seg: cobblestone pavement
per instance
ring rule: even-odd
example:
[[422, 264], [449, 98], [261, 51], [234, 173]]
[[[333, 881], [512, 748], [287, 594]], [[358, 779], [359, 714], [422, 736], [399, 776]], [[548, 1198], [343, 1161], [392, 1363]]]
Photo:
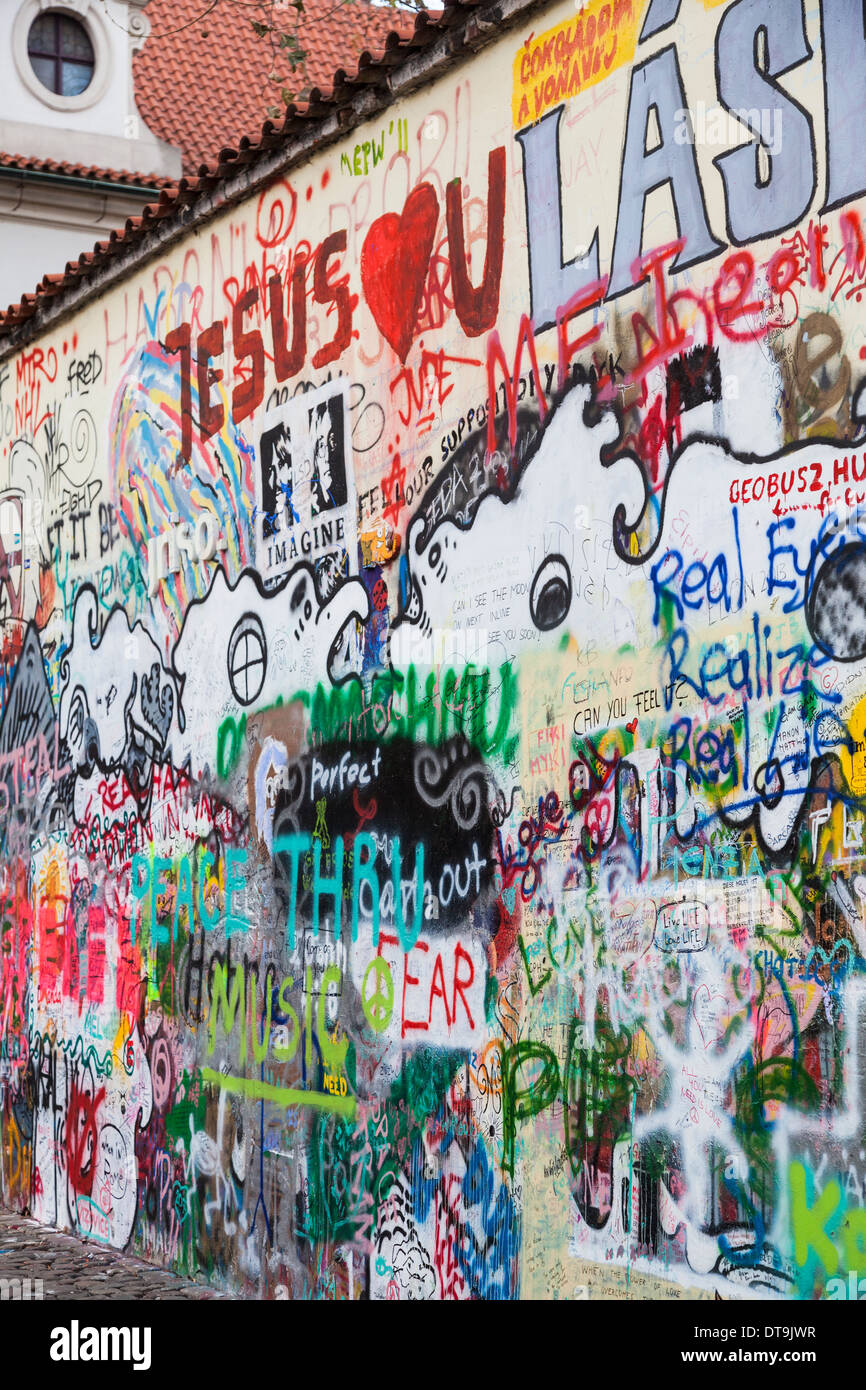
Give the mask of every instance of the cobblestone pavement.
[[[208, 1300], [228, 1297], [205, 1285], [184, 1280], [133, 1257], [46, 1227], [20, 1215], [0, 1212], [0, 1281], [30, 1280], [33, 1299], [37, 1287], [33, 1281], [42, 1279], [42, 1300], [63, 1299], [91, 1301], [114, 1300], [170, 1300], [187, 1299]], [[0, 1300], [18, 1296], [18, 1285], [0, 1283]]]

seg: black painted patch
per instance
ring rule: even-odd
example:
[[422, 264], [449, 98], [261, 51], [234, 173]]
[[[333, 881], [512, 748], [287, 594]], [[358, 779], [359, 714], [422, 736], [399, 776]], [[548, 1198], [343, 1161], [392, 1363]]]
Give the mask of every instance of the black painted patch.
[[666, 415], [669, 420], [673, 417], [703, 404], [720, 401], [722, 397], [722, 384], [718, 348], [700, 345], [670, 362], [667, 374], [667, 392]]
[[[404, 878], [414, 874], [416, 844], [424, 842], [424, 872], [435, 893], [445, 866], [457, 867], [462, 881], [468, 881], [466, 865], [477, 857], [487, 862], [477, 875], [471, 877], [472, 891], [464, 895], [456, 893], [448, 911], [443, 909], [437, 922], [426, 923], [427, 928], [444, 928], [464, 919], [466, 913], [491, 884], [493, 876], [493, 822], [490, 809], [493, 787], [482, 759], [460, 735], [436, 747], [399, 737], [382, 744], [374, 742], [324, 744], [292, 761], [275, 802], [274, 836], [302, 831], [312, 835], [325, 831], [330, 842], [341, 835], [349, 852], [353, 835], [362, 829], [389, 841], [399, 836]], [[390, 876], [390, 864], [384, 853], [378, 855], [378, 874], [383, 881]], [[357, 774], [349, 781], [349, 768], [363, 769], [366, 782], [361, 786]], [[344, 869], [344, 880], [351, 884], [351, 866]], [[307, 899], [299, 889], [299, 911]], [[321, 802], [324, 820], [318, 819]]]

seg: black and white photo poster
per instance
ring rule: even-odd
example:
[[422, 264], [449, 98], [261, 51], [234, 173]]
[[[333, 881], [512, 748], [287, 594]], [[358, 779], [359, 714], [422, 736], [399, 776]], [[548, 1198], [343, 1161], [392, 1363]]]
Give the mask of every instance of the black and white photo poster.
[[275, 579], [288, 572], [299, 559], [309, 561], [316, 571], [323, 597], [328, 595], [339, 576], [357, 571], [357, 526], [346, 383], [342, 379], [299, 395], [265, 413], [260, 441], [256, 533], [256, 563], [263, 580]]

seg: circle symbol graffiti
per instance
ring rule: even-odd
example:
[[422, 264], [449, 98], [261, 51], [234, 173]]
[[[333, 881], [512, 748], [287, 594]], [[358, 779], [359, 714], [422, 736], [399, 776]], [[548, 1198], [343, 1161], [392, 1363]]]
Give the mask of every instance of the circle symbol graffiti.
[[[393, 976], [388, 962], [379, 956], [374, 956], [366, 970], [362, 984], [362, 1003], [365, 1016], [372, 1029], [378, 1033], [383, 1032], [390, 1022], [393, 1010], [394, 994]], [[372, 988], [368, 992], [368, 986], [371, 976], [375, 976]]]
[[128, 1185], [128, 1167], [127, 1144], [120, 1130], [112, 1124], [104, 1124], [99, 1135], [99, 1157], [97, 1167], [97, 1176], [102, 1182], [107, 1196], [112, 1196], [118, 1200], [124, 1196]]
[[254, 701], [263, 687], [267, 663], [267, 644], [261, 621], [255, 614], [247, 613], [239, 620], [234, 629], [230, 639], [227, 658], [228, 672], [231, 688], [240, 705], [246, 706]]

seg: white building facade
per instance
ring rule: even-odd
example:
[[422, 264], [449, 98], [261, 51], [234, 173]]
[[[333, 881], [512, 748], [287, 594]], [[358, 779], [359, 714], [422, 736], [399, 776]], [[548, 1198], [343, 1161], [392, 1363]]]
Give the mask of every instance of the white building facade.
[[0, 201], [0, 235], [6, 254], [0, 258], [0, 303], [4, 306], [31, 292], [45, 274], [62, 273], [66, 263], [153, 201], [163, 181], [177, 181], [181, 172], [181, 152], [149, 131], [135, 104], [132, 57], [150, 31], [143, 0], [7, 0], [0, 9]]

